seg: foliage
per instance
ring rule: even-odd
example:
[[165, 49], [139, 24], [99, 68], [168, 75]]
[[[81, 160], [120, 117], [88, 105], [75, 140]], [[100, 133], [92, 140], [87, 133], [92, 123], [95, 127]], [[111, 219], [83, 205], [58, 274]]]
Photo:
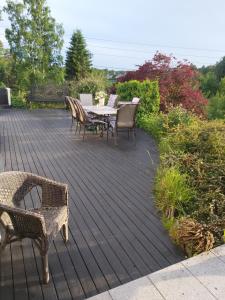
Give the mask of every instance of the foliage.
[[72, 96], [78, 98], [80, 93], [89, 93], [93, 95], [95, 97], [96, 92], [103, 91], [105, 91], [107, 88], [108, 84], [107, 80], [102, 73], [92, 72], [87, 77], [82, 79], [78, 81], [72, 81], [68, 82], [69, 88], [69, 92], [70, 96]]
[[215, 67], [214, 68], [216, 77], [217, 77], [219, 81], [223, 78], [225, 77], [225, 56], [223, 57], [222, 57], [220, 61], [216, 63]]
[[14, 96], [12, 93], [11, 102], [13, 108], [17, 108], [21, 109], [28, 108], [27, 103], [25, 99], [25, 95], [22, 93], [16, 93]]
[[192, 190], [188, 186], [187, 182], [188, 178], [187, 179], [187, 174], [181, 174], [178, 168], [174, 167], [170, 167], [168, 168], [163, 168], [159, 169], [155, 186], [155, 191], [157, 200], [156, 201], [156, 205], [163, 214], [163, 215], [169, 219], [173, 219], [177, 215], [185, 215], [185, 203], [191, 199], [192, 195]]
[[57, 102], [49, 103], [51, 102], [46, 103], [40, 102], [35, 102], [34, 104], [34, 102], [30, 104], [30, 108], [33, 109], [64, 109], [65, 107], [65, 103], [61, 102]]
[[191, 114], [181, 107], [171, 107], [167, 115], [163, 113], [146, 115], [142, 117], [139, 124], [143, 128], [149, 133], [156, 137], [159, 142], [160, 156], [160, 166], [157, 174], [155, 186], [156, 200], [156, 205], [161, 212], [163, 223], [170, 232], [172, 237], [184, 248], [188, 255], [198, 253], [216, 245], [223, 243], [223, 235], [225, 227], [225, 123], [222, 121], [210, 121], [202, 120]]
[[168, 112], [167, 114], [161, 113], [163, 112], [143, 115], [139, 120], [139, 126], [157, 139], [158, 141], [162, 139], [165, 135], [175, 127], [181, 125], [185, 126], [189, 125], [194, 122], [195, 122], [196, 118], [196, 116], [195, 116], [180, 106], [176, 106], [178, 107], [170, 107]]
[[182, 218], [178, 220], [176, 224], [172, 226], [172, 230], [170, 230], [170, 234], [177, 244], [179, 244], [185, 252], [189, 257], [200, 253], [204, 251], [207, 251], [213, 248], [214, 243], [214, 239], [213, 234], [209, 231], [207, 226], [199, 223], [195, 220], [190, 218]]
[[98, 91], [100, 92], [96, 92], [95, 97], [95, 102], [99, 104], [103, 105], [105, 104], [105, 100], [107, 96], [107, 94], [103, 91]]
[[223, 94], [217, 93], [216, 95], [212, 97], [209, 101], [208, 108], [208, 115], [209, 119], [225, 119], [225, 93]]
[[50, 10], [46, 5], [46, 1], [44, 0], [37, 1], [33, 0], [23, 0], [22, 2], [18, 2], [7, 0], [4, 10], [8, 15], [11, 27], [6, 30], [6, 35], [10, 48], [10, 52], [13, 58], [13, 70], [16, 80], [15, 85], [18, 90], [26, 90], [40, 82], [44, 82], [46, 78], [50, 78], [61, 81], [63, 77], [62, 68], [62, 62], [61, 49], [63, 45], [63, 39], [62, 41], [63, 31], [62, 26], [56, 23], [55, 19], [51, 17]]
[[156, 53], [152, 60], [146, 62], [135, 71], [131, 71], [122, 76], [118, 80], [119, 82], [123, 82], [131, 80], [135, 80], [142, 81], [148, 79], [153, 81], [157, 80], [159, 81], [160, 95], [160, 107], [162, 111], [167, 111], [169, 106], [176, 106], [181, 104], [183, 107], [200, 115], [204, 114], [204, 108], [207, 103], [207, 101], [203, 96], [199, 88], [199, 74], [195, 68], [186, 62], [181, 62], [177, 61], [174, 57]]
[[131, 101], [133, 97], [139, 97], [140, 99], [140, 105], [138, 111], [138, 120], [143, 116], [147, 115], [151, 113], [157, 113], [159, 110], [160, 97], [159, 93], [158, 82], [156, 81], [152, 81], [146, 80], [142, 82], [135, 80], [125, 82], [121, 82], [116, 85], [116, 92], [122, 100]]
[[165, 115], [161, 112], [157, 114], [155, 114], [153, 113], [148, 115], [144, 115], [139, 118], [138, 122], [139, 126], [145, 130], [147, 132], [152, 135], [155, 139], [159, 141], [160, 139], [165, 133], [167, 131], [164, 120], [165, 119]]
[[215, 73], [212, 71], [210, 71], [205, 74], [201, 74], [200, 79], [200, 87], [202, 91], [204, 96], [207, 98], [209, 98], [215, 95], [217, 92], [219, 86], [219, 82], [217, 78]]
[[10, 87], [13, 80], [13, 71], [12, 73], [13, 65], [13, 61], [12, 57], [7, 49], [4, 49], [3, 45], [0, 40], [0, 82], [2, 82], [4, 86]]
[[70, 46], [67, 52], [66, 57], [65, 72], [65, 76], [67, 80], [73, 80], [78, 81], [86, 77], [87, 77], [91, 70], [91, 55], [89, 51], [87, 49], [85, 40], [80, 30], [77, 30], [77, 31], [73, 33], [72, 38], [71, 36]]

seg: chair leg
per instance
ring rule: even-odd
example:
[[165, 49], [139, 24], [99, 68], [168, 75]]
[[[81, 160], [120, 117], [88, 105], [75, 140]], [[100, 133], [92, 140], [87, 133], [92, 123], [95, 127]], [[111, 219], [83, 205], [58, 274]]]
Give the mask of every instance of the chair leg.
[[114, 144], [117, 145], [118, 145], [117, 139], [118, 135], [118, 132], [115, 128], [114, 137]]
[[76, 135], [78, 127], [78, 121], [76, 121], [75, 134]]
[[83, 142], [84, 140], [84, 139], [86, 131], [86, 126], [84, 125], [83, 138]]
[[48, 259], [48, 255], [46, 252], [46, 254], [42, 256], [43, 272], [43, 280], [44, 284], [47, 284], [49, 281], [49, 270]]
[[79, 134], [80, 136], [81, 128], [81, 124], [79, 124]]
[[130, 129], [128, 127], [128, 141], [130, 137]]
[[9, 239], [9, 237], [7, 233], [7, 229], [5, 230], [4, 231], [4, 238], [3, 235], [3, 231], [1, 227], [0, 233], [1, 237], [0, 244], [0, 252], [4, 250], [6, 246]]
[[65, 244], [68, 240], [68, 223], [69, 222], [65, 223], [62, 227], [63, 235], [63, 237]]

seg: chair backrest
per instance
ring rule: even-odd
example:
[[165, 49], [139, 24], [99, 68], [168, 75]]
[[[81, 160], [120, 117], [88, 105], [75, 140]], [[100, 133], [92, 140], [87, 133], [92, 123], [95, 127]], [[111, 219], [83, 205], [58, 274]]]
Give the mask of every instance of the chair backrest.
[[66, 96], [65, 98], [65, 102], [68, 103], [69, 109], [70, 107], [71, 114], [73, 118], [77, 118], [77, 114], [75, 105], [73, 100], [74, 100], [73, 98]]
[[117, 101], [118, 95], [114, 94], [110, 94], [110, 95], [107, 105], [108, 106], [113, 108], [116, 107], [116, 103]]
[[116, 126], [119, 128], [133, 128], [135, 125], [135, 118], [137, 110], [138, 105], [136, 104], [125, 104], [120, 107], [117, 113], [117, 115]]
[[140, 98], [136, 97], [133, 98], [131, 103], [134, 104], [138, 104], [140, 102]]
[[93, 104], [93, 99], [92, 94], [82, 94], [78, 95], [80, 96], [80, 101], [83, 106], [92, 106]]
[[81, 104], [79, 100], [77, 99], [72, 100], [74, 101], [75, 107], [77, 114], [78, 121], [83, 124], [88, 121], [88, 116]]

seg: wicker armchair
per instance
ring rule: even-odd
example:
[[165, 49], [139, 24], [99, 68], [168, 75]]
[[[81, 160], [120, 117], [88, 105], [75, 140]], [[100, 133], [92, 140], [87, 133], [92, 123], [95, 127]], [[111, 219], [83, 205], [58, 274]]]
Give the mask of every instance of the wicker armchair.
[[[4, 240], [2, 237], [0, 249], [2, 251], [6, 246], [6, 245], [18, 240], [21, 240], [25, 238], [32, 238], [39, 250], [43, 264], [43, 282], [48, 283], [49, 279], [48, 256], [48, 251], [52, 241], [57, 234], [62, 228], [63, 232], [63, 236], [65, 243], [68, 239], [68, 185], [60, 183], [30, 173], [15, 171], [6, 172], [0, 173], [0, 222], [5, 230]], [[27, 210], [21, 207], [24, 198], [31, 190], [35, 186], [41, 187], [42, 191], [41, 207], [39, 208]]]

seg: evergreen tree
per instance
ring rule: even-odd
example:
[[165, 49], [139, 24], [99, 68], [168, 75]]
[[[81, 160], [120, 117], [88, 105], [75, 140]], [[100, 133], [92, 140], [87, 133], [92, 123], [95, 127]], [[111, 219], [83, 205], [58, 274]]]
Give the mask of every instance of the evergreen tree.
[[72, 38], [71, 36], [70, 46], [67, 52], [66, 59], [66, 63], [65, 67], [66, 73], [66, 79], [79, 81], [80, 79], [84, 78], [90, 73], [91, 67], [91, 55], [89, 51], [87, 49], [85, 40], [80, 30], [77, 30], [77, 31], [73, 33]]
[[63, 44], [63, 30], [62, 25], [56, 23], [55, 19], [51, 17], [50, 10], [46, 4], [46, 0], [24, 0], [20, 2], [7, 0], [4, 10], [8, 15], [11, 27], [6, 29], [6, 35], [10, 48], [10, 52], [14, 61], [14, 69], [17, 80], [18, 89], [27, 89], [52, 77], [52, 79], [57, 79], [62, 78], [62, 67], [63, 59], [61, 55], [61, 51]]

